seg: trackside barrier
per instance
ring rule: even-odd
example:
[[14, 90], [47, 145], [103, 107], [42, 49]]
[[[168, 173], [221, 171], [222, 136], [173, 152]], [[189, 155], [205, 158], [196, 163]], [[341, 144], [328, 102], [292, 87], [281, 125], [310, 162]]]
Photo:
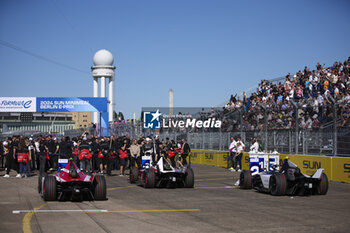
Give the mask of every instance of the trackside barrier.
[[[301, 172], [305, 174], [311, 175], [319, 168], [323, 168], [329, 180], [344, 182], [350, 183], [350, 157], [338, 157], [318, 156], [298, 155], [280, 154], [280, 160], [282, 163], [286, 156], [287, 157], [300, 168]], [[191, 156], [191, 163], [210, 165], [215, 166], [229, 168], [229, 152], [225, 151], [213, 150], [201, 150], [193, 149]], [[242, 158], [242, 169], [249, 169], [249, 154], [246, 152], [244, 152]]]
[[[228, 168], [230, 164], [229, 158], [230, 156], [229, 152], [225, 151], [213, 150], [203, 150], [193, 149], [190, 158], [191, 156], [191, 163], [195, 163], [200, 164], [209, 165]], [[243, 153], [242, 160], [242, 168], [245, 169], [249, 169], [249, 157], [248, 153]], [[248, 159], [248, 163], [245, 162], [246, 159]]]
[[220, 151], [202, 150], [192, 150], [191, 153], [191, 163], [193, 163], [209, 165], [221, 167], [227, 167], [229, 153], [224, 151]]

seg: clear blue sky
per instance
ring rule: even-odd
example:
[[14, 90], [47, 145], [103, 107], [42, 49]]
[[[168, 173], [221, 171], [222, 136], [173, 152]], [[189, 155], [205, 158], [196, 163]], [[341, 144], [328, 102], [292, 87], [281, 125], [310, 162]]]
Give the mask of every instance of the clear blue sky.
[[[103, 48], [113, 52], [116, 67], [115, 110], [124, 112], [127, 117], [131, 118], [134, 111], [139, 114], [142, 106], [168, 106], [168, 92], [171, 87], [174, 91], [174, 106], [216, 106], [229, 99], [230, 94], [238, 93], [258, 84], [261, 79], [270, 79], [296, 72], [306, 66], [314, 67], [317, 61], [330, 65], [335, 61], [344, 61], [350, 54], [350, 1], [345, 0], [321, 1], [287, 1], [159, 0], [102, 1], [82, 0], [0, 0], [0, 96], [26, 96], [55, 97], [72, 96], [87, 97], [92, 96], [92, 78], [90, 69], [94, 53]], [[32, 53], [75, 68], [71, 69], [30, 56], [26, 52]], [[21, 52], [2, 45], [8, 43], [26, 51]]]

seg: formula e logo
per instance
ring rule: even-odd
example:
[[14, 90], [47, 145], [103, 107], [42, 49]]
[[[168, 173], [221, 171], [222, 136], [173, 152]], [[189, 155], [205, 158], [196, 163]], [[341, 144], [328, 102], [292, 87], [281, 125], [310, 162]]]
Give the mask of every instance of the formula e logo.
[[23, 108], [27, 108], [26, 109], [31, 107], [32, 101], [30, 100], [25, 102], [24, 102], [23, 106], [25, 107]]
[[143, 119], [143, 128], [148, 129], [160, 129], [161, 127], [161, 122], [160, 118], [161, 114], [159, 111], [159, 109], [158, 108], [156, 112], [144, 112]]

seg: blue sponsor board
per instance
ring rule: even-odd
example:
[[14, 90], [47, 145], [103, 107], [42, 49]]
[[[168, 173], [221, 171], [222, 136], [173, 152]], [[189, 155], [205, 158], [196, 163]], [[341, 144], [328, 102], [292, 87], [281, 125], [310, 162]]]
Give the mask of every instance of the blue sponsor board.
[[37, 97], [36, 104], [36, 111], [39, 112], [107, 112], [107, 98], [97, 97]]

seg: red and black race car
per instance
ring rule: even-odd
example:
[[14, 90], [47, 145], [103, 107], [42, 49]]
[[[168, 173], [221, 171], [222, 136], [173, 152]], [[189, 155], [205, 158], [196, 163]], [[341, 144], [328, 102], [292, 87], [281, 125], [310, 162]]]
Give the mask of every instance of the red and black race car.
[[104, 176], [98, 175], [95, 172], [91, 174], [86, 174], [81, 171], [71, 159], [60, 159], [59, 164], [63, 164], [67, 166], [60, 168], [59, 166], [58, 172], [53, 175], [39, 175], [38, 186], [38, 191], [45, 201], [54, 201], [58, 200], [62, 201], [67, 200], [75, 201], [90, 200], [106, 200], [106, 190], [107, 192], [106, 181]]

